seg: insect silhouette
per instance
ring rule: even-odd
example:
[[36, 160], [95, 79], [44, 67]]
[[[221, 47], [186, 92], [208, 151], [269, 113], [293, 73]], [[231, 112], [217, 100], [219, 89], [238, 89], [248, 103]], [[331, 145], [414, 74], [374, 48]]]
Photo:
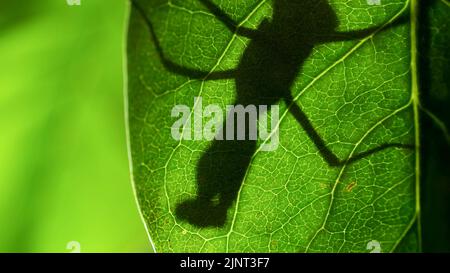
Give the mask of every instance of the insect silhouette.
[[[271, 20], [265, 18], [255, 30], [240, 26], [229, 16], [209, 0], [198, 0], [234, 34], [249, 38], [250, 42], [243, 53], [237, 68], [225, 71], [207, 72], [184, 67], [171, 61], [165, 56], [151, 22], [145, 11], [137, 2], [133, 1], [134, 8], [140, 13], [148, 28], [163, 65], [171, 72], [194, 79], [204, 80], [234, 79], [237, 93], [234, 105], [254, 106], [265, 105], [269, 107], [283, 101], [288, 107], [289, 111], [301, 126], [329, 166], [339, 166], [353, 162], [374, 153], [391, 147], [410, 148], [410, 145], [398, 144], [385, 144], [373, 149], [343, 160], [339, 159], [327, 146], [303, 111], [295, 102], [291, 92], [293, 83], [301, 72], [304, 62], [311, 54], [315, 46], [330, 42], [362, 39], [376, 32], [403, 22], [406, 18], [402, 16], [383, 27], [378, 26], [356, 31], [340, 32], [336, 30], [339, 25], [337, 16], [327, 0], [273, 0], [273, 15]], [[178, 204], [175, 213], [178, 219], [184, 220], [198, 227], [222, 227], [226, 222], [228, 211], [235, 201], [253, 155], [257, 149], [257, 141], [247, 139], [243, 140], [214, 140], [198, 161], [197, 166], [197, 198]], [[249, 133], [247, 120], [245, 132]]]

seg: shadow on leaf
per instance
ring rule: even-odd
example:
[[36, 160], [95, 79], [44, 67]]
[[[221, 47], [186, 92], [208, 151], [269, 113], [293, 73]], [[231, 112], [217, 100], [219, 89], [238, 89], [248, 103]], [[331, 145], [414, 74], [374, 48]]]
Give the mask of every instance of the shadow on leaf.
[[[388, 148], [400, 148], [413, 149], [412, 145], [396, 143], [385, 144], [346, 159], [339, 159], [326, 144], [303, 111], [296, 103], [291, 94], [291, 87], [301, 71], [305, 61], [311, 54], [316, 45], [332, 42], [363, 39], [375, 33], [402, 23], [408, 20], [408, 16], [400, 16], [395, 20], [382, 26], [377, 26], [362, 30], [340, 32], [336, 30], [339, 24], [336, 14], [328, 2], [324, 0], [273, 0], [273, 19], [264, 19], [257, 29], [242, 28], [210, 0], [199, 0], [209, 11], [233, 33], [251, 39], [236, 68], [232, 70], [209, 72], [184, 67], [171, 61], [166, 57], [146, 12], [137, 2], [133, 0], [133, 6], [142, 16], [149, 30], [161, 60], [166, 69], [174, 73], [194, 79], [205, 81], [223, 79], [234, 79], [237, 91], [235, 105], [254, 106], [265, 105], [269, 107], [284, 100], [290, 112], [309, 137], [329, 166], [336, 167], [351, 163]], [[221, 227], [226, 223], [228, 211], [235, 201], [242, 183], [257, 147], [256, 140], [248, 140], [249, 122], [247, 115], [245, 130], [247, 140], [214, 140], [199, 160], [197, 166], [197, 195], [195, 199], [187, 200], [177, 206], [175, 213], [178, 218], [199, 227]]]

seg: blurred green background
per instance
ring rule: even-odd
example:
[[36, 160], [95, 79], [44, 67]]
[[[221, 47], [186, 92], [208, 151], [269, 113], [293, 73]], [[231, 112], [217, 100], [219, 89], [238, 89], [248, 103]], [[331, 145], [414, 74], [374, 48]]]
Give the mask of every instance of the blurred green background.
[[135, 203], [129, 176], [124, 122], [122, 57], [124, 41], [124, 25], [127, 9], [126, 0], [81, 0], [81, 6], [69, 6], [65, 0], [40, 1], [18, 0], [0, 0], [0, 193], [0, 252], [70, 252], [66, 248], [68, 241], [79, 241], [82, 252], [151, 252], [149, 243]]

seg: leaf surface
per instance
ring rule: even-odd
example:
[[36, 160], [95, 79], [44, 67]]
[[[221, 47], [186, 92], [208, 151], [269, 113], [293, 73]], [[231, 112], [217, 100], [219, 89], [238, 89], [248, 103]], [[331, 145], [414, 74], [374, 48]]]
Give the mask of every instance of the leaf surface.
[[[370, 252], [372, 241], [379, 243], [382, 252], [419, 250], [420, 242], [418, 219], [418, 187], [417, 102], [418, 92], [415, 74], [415, 1], [396, 0], [382, 1], [380, 5], [369, 5], [367, 1], [235, 1], [173, 0], [145, 1], [135, 1], [130, 17], [128, 43], [128, 105], [130, 141], [134, 180], [138, 200], [156, 252]], [[207, 123], [211, 118], [195, 119], [196, 109], [202, 110], [209, 105], [218, 105], [222, 109], [234, 104], [279, 105], [279, 121], [270, 128], [272, 135], [279, 134], [279, 146], [273, 152], [261, 149], [270, 139], [254, 141], [176, 140], [171, 135], [172, 126], [177, 118], [170, 115], [175, 104], [189, 106], [191, 119], [183, 125], [182, 135], [190, 132], [195, 135], [195, 125]], [[404, 19], [409, 14], [409, 22]]]

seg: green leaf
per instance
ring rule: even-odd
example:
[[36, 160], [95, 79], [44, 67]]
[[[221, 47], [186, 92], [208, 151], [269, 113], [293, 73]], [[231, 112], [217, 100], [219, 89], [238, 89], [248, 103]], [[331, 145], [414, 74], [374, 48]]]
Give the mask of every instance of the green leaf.
[[[418, 251], [421, 245], [419, 190], [419, 146], [416, 23], [418, 6], [416, 0], [381, 1], [381, 5], [371, 5], [372, 1], [278, 0], [219, 1], [195, 0], [134, 1], [130, 17], [128, 43], [128, 104], [130, 145], [135, 188], [142, 213], [156, 252], [371, 252], [377, 244], [382, 252], [403, 251]], [[263, 149], [271, 140], [264, 138], [257, 140], [174, 140], [171, 127], [180, 118], [170, 116], [175, 104], [189, 107], [191, 119], [183, 125], [182, 135], [201, 136], [195, 128], [207, 124], [211, 117], [197, 115], [209, 105], [218, 105], [224, 111], [228, 105], [279, 105], [279, 121], [270, 127], [272, 137], [279, 135], [279, 146], [271, 152]], [[269, 116], [276, 118], [276, 107], [272, 107]]]

